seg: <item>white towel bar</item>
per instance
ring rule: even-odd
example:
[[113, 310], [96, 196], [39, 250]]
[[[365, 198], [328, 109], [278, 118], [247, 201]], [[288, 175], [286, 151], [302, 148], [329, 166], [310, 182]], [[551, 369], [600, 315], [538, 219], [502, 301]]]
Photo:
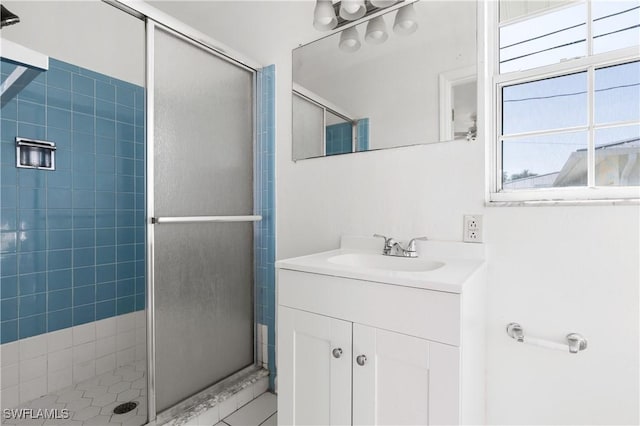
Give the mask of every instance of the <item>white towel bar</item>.
[[541, 347], [552, 349], [565, 351], [568, 349], [570, 353], [577, 353], [586, 349], [587, 347], [587, 340], [581, 335], [577, 333], [571, 333], [566, 336], [567, 342], [563, 343], [555, 342], [535, 337], [525, 337], [523, 329], [520, 324], [514, 322], [508, 324], [506, 330], [508, 335], [515, 340], [522, 343], [526, 343]]

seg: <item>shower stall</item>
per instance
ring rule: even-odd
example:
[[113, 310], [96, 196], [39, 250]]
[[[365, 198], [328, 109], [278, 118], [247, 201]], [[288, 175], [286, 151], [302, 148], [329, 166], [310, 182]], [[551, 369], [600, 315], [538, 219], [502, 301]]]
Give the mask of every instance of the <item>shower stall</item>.
[[[221, 49], [203, 35], [144, 3], [134, 5], [114, 0], [68, 3], [62, 11], [56, 3], [3, 2], [3, 22], [18, 24], [2, 29], [1, 177], [1, 301], [0, 366], [2, 370], [1, 408], [65, 408], [72, 419], [92, 423], [132, 422], [162, 424], [189, 410], [222, 402], [236, 391], [259, 381], [264, 388], [274, 367], [274, 340], [273, 72]], [[51, 160], [16, 169], [16, 144], [37, 153], [46, 148]], [[35, 63], [22, 54], [8, 56], [16, 50], [40, 55]], [[33, 36], [36, 30], [49, 33], [48, 39]], [[3, 419], [9, 424], [20, 424], [20, 419]]]
[[148, 91], [154, 142], [149, 152], [148, 209], [151, 220], [148, 230], [148, 246], [151, 253], [149, 275], [152, 283], [156, 382], [155, 387], [157, 412], [163, 411], [212, 384], [254, 363], [253, 239], [254, 223], [262, 218], [254, 213], [253, 201], [254, 101], [254, 71], [215, 54], [208, 49], [156, 24], [148, 24], [153, 65], [148, 70], [153, 89]]

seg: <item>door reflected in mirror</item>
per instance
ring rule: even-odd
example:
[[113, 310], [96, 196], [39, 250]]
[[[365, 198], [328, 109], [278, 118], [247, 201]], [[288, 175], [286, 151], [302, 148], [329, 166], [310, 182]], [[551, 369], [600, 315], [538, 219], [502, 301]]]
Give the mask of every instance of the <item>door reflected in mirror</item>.
[[[293, 50], [293, 91], [292, 102], [293, 160], [311, 158], [459, 139], [474, 140], [476, 107], [475, 67], [476, 63], [476, 1], [405, 1], [401, 7], [390, 7], [389, 11], [310, 43]], [[444, 88], [449, 92], [443, 93], [442, 76], [452, 77]], [[407, 17], [413, 19], [412, 23], [405, 22]]]

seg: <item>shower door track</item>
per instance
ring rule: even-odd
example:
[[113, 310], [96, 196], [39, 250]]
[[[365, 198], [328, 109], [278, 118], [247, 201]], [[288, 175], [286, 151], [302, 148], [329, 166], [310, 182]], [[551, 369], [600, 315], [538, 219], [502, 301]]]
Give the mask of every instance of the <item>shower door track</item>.
[[200, 414], [215, 404], [220, 404], [229, 396], [227, 392], [229, 388], [242, 387], [250, 384], [251, 381], [262, 368], [255, 364], [244, 368], [222, 379], [187, 399], [157, 414], [155, 421], [157, 425], [161, 425], [183, 416], [187, 412], [194, 412], [194, 407], [196, 413]]

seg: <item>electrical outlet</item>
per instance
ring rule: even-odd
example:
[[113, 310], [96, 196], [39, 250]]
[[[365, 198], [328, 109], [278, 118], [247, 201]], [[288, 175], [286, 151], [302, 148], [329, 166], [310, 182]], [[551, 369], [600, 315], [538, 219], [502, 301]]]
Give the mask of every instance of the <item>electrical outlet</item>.
[[463, 241], [466, 242], [477, 243], [481, 243], [483, 239], [482, 215], [465, 215], [463, 219]]

